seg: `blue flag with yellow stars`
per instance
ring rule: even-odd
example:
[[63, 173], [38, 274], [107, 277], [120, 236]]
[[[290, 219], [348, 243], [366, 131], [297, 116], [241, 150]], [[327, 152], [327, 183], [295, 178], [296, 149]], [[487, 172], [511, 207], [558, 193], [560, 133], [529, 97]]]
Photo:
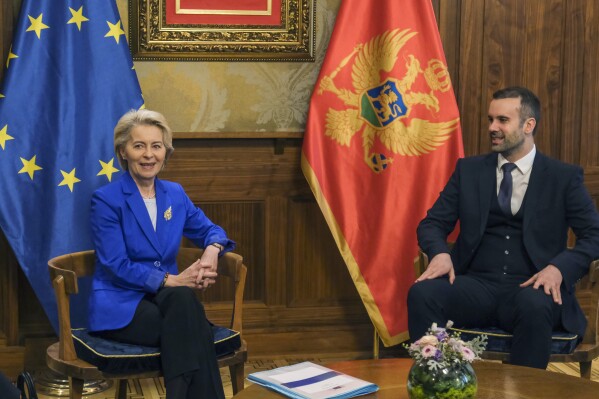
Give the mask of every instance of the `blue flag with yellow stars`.
[[[121, 115], [129, 110], [144, 107], [141, 91], [133, 66], [121, 20], [114, 0], [23, 0], [19, 18], [9, 53], [4, 65], [4, 80], [0, 88], [0, 226], [53, 326], [57, 330], [57, 310], [47, 267], [48, 259], [59, 255], [94, 248], [90, 236], [89, 215], [91, 196], [94, 190], [112, 180], [120, 172], [113, 148], [113, 129]], [[74, 327], [86, 325], [87, 295], [83, 292], [72, 306]]]

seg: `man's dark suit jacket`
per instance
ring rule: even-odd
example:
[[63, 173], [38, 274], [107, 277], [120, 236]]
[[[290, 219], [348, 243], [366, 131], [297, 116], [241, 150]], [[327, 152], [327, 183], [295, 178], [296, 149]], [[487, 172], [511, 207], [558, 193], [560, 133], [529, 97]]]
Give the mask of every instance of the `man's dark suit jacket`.
[[[538, 272], [551, 263], [561, 271], [563, 278], [561, 289], [562, 301], [562, 324], [567, 331], [583, 335], [586, 328], [586, 320], [574, 295], [574, 284], [587, 273], [591, 261], [599, 256], [599, 216], [590, 196], [583, 184], [583, 172], [580, 167], [563, 163], [545, 156], [537, 151], [524, 201], [523, 238], [525, 249]], [[424, 220], [419, 224], [417, 232], [420, 247], [431, 258], [440, 253], [450, 253], [456, 275], [465, 274], [484, 234], [491, 204], [492, 196], [496, 195], [496, 182], [497, 154], [492, 153], [486, 155], [459, 159], [452, 176]], [[460, 223], [460, 234], [451, 253], [446, 242], [448, 234], [453, 230], [458, 219]], [[574, 249], [567, 249], [567, 233], [570, 226], [577, 237]]]

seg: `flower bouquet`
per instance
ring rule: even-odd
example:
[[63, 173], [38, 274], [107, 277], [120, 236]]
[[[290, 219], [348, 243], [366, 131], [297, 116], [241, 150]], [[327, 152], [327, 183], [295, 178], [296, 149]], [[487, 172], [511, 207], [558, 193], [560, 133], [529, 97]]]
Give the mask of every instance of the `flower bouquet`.
[[487, 343], [487, 337], [483, 335], [469, 342], [462, 341], [458, 332], [451, 334], [447, 331], [453, 324], [450, 320], [445, 328], [437, 327], [436, 323], [432, 324], [426, 335], [410, 345], [404, 345], [415, 362], [409, 373], [408, 380], [408, 393], [410, 398], [415, 399], [433, 398], [438, 399], [458, 399], [475, 398], [477, 389], [477, 379], [471, 364], [472, 360], [479, 359]]

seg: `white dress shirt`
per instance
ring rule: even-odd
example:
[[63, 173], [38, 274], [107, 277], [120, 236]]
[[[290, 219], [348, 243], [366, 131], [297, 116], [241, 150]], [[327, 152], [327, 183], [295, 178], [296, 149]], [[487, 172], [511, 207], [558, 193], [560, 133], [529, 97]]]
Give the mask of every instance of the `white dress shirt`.
[[[514, 163], [515, 163], [516, 167], [512, 172], [513, 185], [511, 201], [511, 206], [512, 214], [516, 214], [520, 208], [522, 204], [529, 182], [533, 164], [536, 153], [536, 146], [533, 145], [532, 150], [526, 155]], [[498, 194], [503, 175], [502, 165], [510, 162], [500, 154], [498, 156], [498, 163], [496, 171], [497, 185], [496, 183], [497, 192]]]

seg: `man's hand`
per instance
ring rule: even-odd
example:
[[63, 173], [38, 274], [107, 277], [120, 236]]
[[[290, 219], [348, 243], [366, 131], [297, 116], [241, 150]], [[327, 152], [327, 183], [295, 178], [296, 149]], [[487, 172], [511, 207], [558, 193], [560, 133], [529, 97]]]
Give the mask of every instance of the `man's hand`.
[[452, 261], [450, 255], [447, 253], [440, 253], [433, 257], [424, 273], [415, 281], [418, 282], [428, 279], [433, 279], [448, 274], [450, 284], [454, 284], [453, 283], [455, 279], [455, 274]]
[[520, 287], [526, 287], [532, 284], [534, 289], [538, 289], [539, 287], [543, 286], [545, 294], [553, 296], [554, 302], [561, 305], [562, 303], [560, 288], [563, 278], [561, 273], [557, 267], [551, 264], [550, 264], [542, 270], [534, 275], [527, 281], [520, 285]]

